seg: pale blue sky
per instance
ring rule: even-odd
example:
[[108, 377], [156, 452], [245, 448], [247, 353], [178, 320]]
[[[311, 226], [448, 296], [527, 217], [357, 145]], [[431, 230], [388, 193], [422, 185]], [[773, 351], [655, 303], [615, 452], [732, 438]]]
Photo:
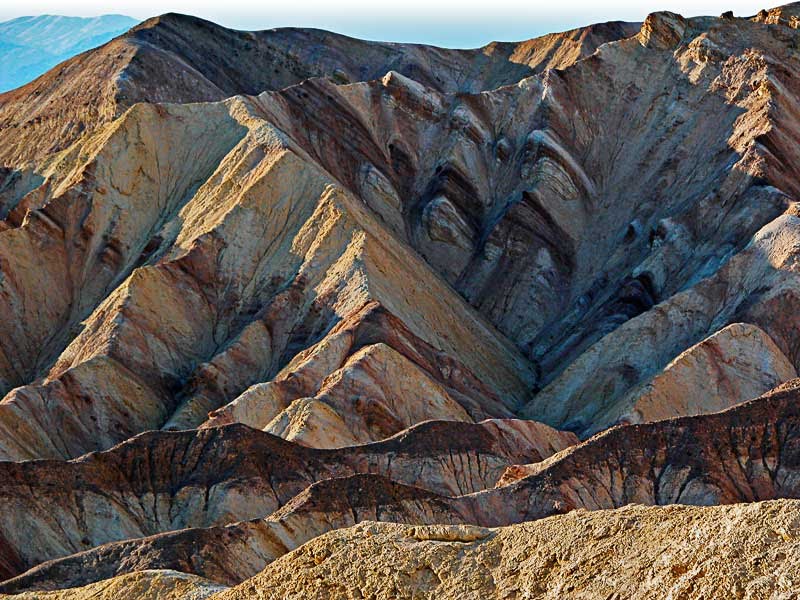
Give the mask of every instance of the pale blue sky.
[[641, 21], [650, 11], [671, 10], [685, 15], [718, 14], [730, 9], [739, 15], [751, 15], [770, 5], [746, 0], [638, 0], [553, 0], [547, 3], [536, 0], [482, 0], [476, 3], [465, 0], [287, 0], [280, 2], [265, 0], [116, 0], [29, 0], [17, 2], [3, 0], [0, 4], [0, 20], [34, 14], [55, 14], [90, 16], [107, 13], [119, 13], [142, 19], [169, 11], [193, 14], [237, 29], [262, 29], [284, 26], [300, 26], [317, 27], [368, 39], [428, 43], [453, 47], [475, 47], [493, 40], [521, 40], [552, 31], [567, 29], [594, 22], [612, 20]]

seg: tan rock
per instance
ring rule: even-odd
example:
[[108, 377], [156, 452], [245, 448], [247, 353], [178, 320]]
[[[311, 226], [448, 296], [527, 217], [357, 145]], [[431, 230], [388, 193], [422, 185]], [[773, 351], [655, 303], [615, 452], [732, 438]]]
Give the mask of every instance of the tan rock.
[[[623, 399], [620, 404], [630, 406], [629, 411], [620, 417], [620, 421], [636, 423], [722, 410], [740, 402], [754, 398], [797, 376], [794, 367], [770, 338], [759, 328], [750, 324], [736, 323], [724, 328], [710, 337], [680, 354], [655, 378]], [[600, 420], [605, 423], [608, 417], [601, 415]]]
[[639, 34], [638, 38], [641, 44], [646, 47], [662, 50], [671, 50], [678, 46], [682, 40], [687, 28], [687, 24], [686, 19], [679, 15], [674, 13], [664, 12], [657, 12], [649, 15], [645, 21]]
[[[686, 348], [706, 337], [708, 331], [717, 331], [719, 325], [728, 321], [738, 321], [737, 309], [745, 320], [761, 328], [774, 342], [795, 368], [797, 357], [789, 330], [795, 327], [789, 308], [796, 302], [795, 287], [800, 283], [792, 256], [797, 243], [795, 224], [798, 218], [787, 213], [766, 226], [754, 236], [750, 247], [732, 259], [714, 275], [690, 289], [675, 295], [649, 311], [627, 322], [592, 346], [541, 392], [534, 399], [523, 412], [531, 417], [535, 415], [546, 422], [585, 432], [599, 430], [616, 422], [629, 408], [621, 399], [654, 376]], [[763, 290], [755, 289], [757, 281]]]
[[286, 439], [319, 448], [339, 447], [383, 439], [422, 421], [437, 420], [472, 421], [469, 414], [449, 395], [445, 389], [412, 363], [385, 344], [374, 344], [361, 349], [351, 356], [343, 366], [323, 381], [316, 400], [304, 399], [296, 400], [264, 429]]
[[14, 598], [20, 600], [187, 600], [203, 600], [226, 588], [199, 577], [175, 571], [157, 570], [130, 573], [78, 588], [71, 588], [48, 592], [29, 592], [11, 596], [0, 594], [0, 598]]
[[[3, 389], [48, 383], [93, 358], [116, 359], [149, 387], [159, 406], [146, 425], [183, 428], [243, 418], [262, 429], [298, 399], [318, 398], [319, 386], [287, 384], [291, 360], [339, 328], [366, 333], [366, 307], [380, 305], [394, 322], [365, 343], [391, 346], [441, 388], [474, 420], [513, 416], [534, 390], [543, 389], [524, 414], [585, 433], [614, 423], [622, 414], [597, 417], [658, 373], [677, 355], [732, 322], [748, 321], [762, 328], [796, 367], [796, 328], [785, 318], [797, 296], [790, 269], [773, 270], [754, 234], [778, 217], [796, 192], [792, 63], [788, 28], [738, 19], [682, 19], [662, 14], [649, 19], [655, 34], [686, 24], [669, 53], [626, 39], [636, 28], [608, 23], [519, 45], [496, 45], [465, 53], [396, 47], [411, 63], [387, 76], [387, 47], [296, 30], [249, 36], [173, 14], [148, 22], [121, 40], [64, 66], [64, 72], [126, 73], [121, 94], [50, 75], [6, 103], [9, 135], [17, 115], [58, 93], [97, 113], [96, 127], [59, 154], [39, 156], [44, 149], [25, 141], [39, 131], [42, 144], [67, 142], [52, 133], [63, 114], [41, 114], [6, 150], [36, 154], [36, 165], [15, 164], [1, 202], [11, 208], [0, 242], [4, 279], [3, 319], [9, 330], [0, 358]], [[166, 77], [171, 58], [152, 49], [171, 44], [180, 55], [188, 31], [214, 46], [243, 42], [298, 61], [306, 68], [268, 73], [244, 63], [234, 79], [222, 81], [216, 71], [187, 66], [186, 79]], [[120, 115], [115, 107], [139, 96], [155, 100], [214, 99], [253, 81], [268, 93], [201, 104], [138, 104]], [[344, 49], [356, 47], [360, 61], [380, 71], [371, 81], [342, 85], [310, 75], [352, 76]], [[72, 443], [71, 453], [107, 447], [131, 431], [109, 439], [90, 428]], [[296, 48], [319, 35], [332, 46], [316, 58]], [[7, 419], [11, 429], [30, 427], [31, 405]], [[479, 95], [466, 91], [451, 71], [474, 73]], [[340, 364], [319, 365], [322, 379], [337, 371], [362, 344], [355, 342]], [[607, 152], [620, 139], [626, 139], [624, 155]], [[32, 437], [57, 437], [52, 424]], [[438, 58], [411, 74], [430, 52]], [[653, 81], [673, 82], [668, 94]]]
[[790, 597], [797, 588], [798, 517], [800, 510], [797, 500], [718, 507], [644, 507], [635, 505], [613, 511], [577, 512], [464, 537], [458, 527], [412, 528], [384, 523], [369, 522], [323, 535], [271, 564], [259, 575], [214, 597], [219, 600], [237, 599], [341, 599], [357, 597], [391, 598], [470, 599], [519, 596], [535, 599], [623, 597], [633, 599], [676, 597], [691, 599], [738, 597], [750, 599]]
[[216, 591], [218, 600], [233, 598], [315, 598], [336, 599], [370, 594], [377, 598], [483, 598], [490, 594], [522, 593], [532, 598], [553, 599], [576, 593], [597, 598], [626, 589], [626, 598], [655, 598], [667, 593], [695, 599], [739, 594], [745, 598], [789, 597], [796, 586], [797, 501], [780, 501], [720, 507], [655, 507], [631, 506], [613, 511], [577, 512], [493, 530], [444, 525], [412, 528], [387, 523], [367, 522], [323, 535], [275, 562], [255, 577], [227, 591], [196, 577], [168, 571], [144, 571], [109, 579], [89, 586], [46, 593], [34, 592], [12, 597], [75, 600], [82, 598], [204, 598]]
[[292, 441], [319, 448], [333, 448], [350, 446], [360, 442], [348, 428], [341, 416], [327, 404], [311, 398], [301, 398], [294, 401], [268, 424], [265, 431]]

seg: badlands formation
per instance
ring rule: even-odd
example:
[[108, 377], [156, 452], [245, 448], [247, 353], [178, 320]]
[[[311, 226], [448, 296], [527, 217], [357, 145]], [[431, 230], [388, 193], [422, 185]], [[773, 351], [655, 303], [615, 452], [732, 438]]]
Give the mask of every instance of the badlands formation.
[[687, 18], [661, 11], [638, 23], [605, 23], [521, 42], [464, 50], [361, 41], [317, 30], [232, 31], [192, 17], [170, 14], [146, 21], [105, 45], [64, 62], [28, 85], [0, 96], [0, 599], [569, 598], [793, 598], [800, 593], [800, 91], [800, 2], [753, 15]]

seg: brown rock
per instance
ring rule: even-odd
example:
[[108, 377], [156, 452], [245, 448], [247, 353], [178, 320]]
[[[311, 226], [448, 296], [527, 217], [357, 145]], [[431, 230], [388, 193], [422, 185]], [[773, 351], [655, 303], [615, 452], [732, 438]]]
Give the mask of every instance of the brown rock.
[[[0, 500], [5, 508], [0, 516], [0, 537], [8, 551], [6, 572], [10, 577], [43, 562], [114, 541], [142, 537], [179, 529], [223, 526], [232, 522], [268, 516], [315, 482], [370, 472], [446, 495], [459, 495], [493, 487], [509, 464], [537, 462], [578, 441], [576, 437], [530, 421], [502, 420], [476, 424], [429, 421], [381, 442], [337, 450], [313, 450], [240, 425], [190, 432], [146, 433], [106, 452], [91, 454], [72, 462], [42, 461], [0, 464]], [[180, 564], [162, 562], [137, 567], [182, 569]], [[79, 584], [89, 582], [86, 564], [76, 572]]]
[[[263, 575], [287, 594], [329, 595], [334, 566], [358, 595], [493, 595], [569, 596], [583, 585], [602, 598], [618, 589], [710, 597], [784, 592], [755, 566], [748, 581], [728, 549], [738, 544], [728, 510], [688, 511], [674, 522], [667, 511], [642, 509], [641, 529], [621, 527], [621, 517], [575, 514], [546, 522], [570, 522], [573, 532], [544, 528], [534, 551], [514, 532], [505, 546], [487, 529], [583, 509], [600, 510], [640, 504], [726, 504], [798, 497], [798, 380], [800, 361], [800, 171], [799, 65], [795, 4], [746, 19], [652, 14], [642, 26], [608, 23], [519, 43], [498, 43], [468, 51], [365, 42], [317, 31], [234, 32], [194, 18], [166, 14], [62, 65], [24, 88], [0, 97], [0, 461], [0, 575], [4, 591], [66, 588], [110, 579], [108, 585], [74, 594], [110, 594], [139, 582], [156, 595], [179, 588], [175, 574], [109, 579], [147, 569], [169, 569], [235, 585], [314, 537], [370, 519], [405, 523], [382, 551], [409, 547], [398, 568], [375, 561], [389, 576], [363, 578], [315, 549], [312, 564]], [[643, 567], [678, 551], [679, 532], [712, 523], [666, 571]], [[756, 552], [771, 553], [771, 517], [750, 506], [742, 531], [766, 522]], [[468, 577], [440, 577], [428, 557], [437, 550]], [[635, 546], [627, 571], [606, 552]], [[474, 546], [480, 560], [463, 566], [452, 552]], [[590, 436], [585, 442], [520, 416]], [[507, 569], [519, 562], [542, 574], [528, 578]], [[721, 539], [709, 556], [691, 545]], [[205, 583], [189, 582], [186, 593], [205, 594]], [[570, 568], [573, 549], [590, 552]]]

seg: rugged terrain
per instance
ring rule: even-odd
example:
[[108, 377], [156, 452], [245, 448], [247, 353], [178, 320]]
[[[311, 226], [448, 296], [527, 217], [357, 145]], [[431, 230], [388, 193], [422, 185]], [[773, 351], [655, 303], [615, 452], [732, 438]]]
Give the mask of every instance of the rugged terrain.
[[43, 598], [322, 597], [664, 597], [783, 597], [800, 587], [793, 577], [800, 491], [800, 110], [800, 3], [749, 16], [698, 17], [655, 12], [643, 24], [607, 23], [525, 41], [464, 50], [361, 41], [315, 30], [232, 31], [195, 18], [171, 14], [152, 19], [0, 99], [0, 592]]

